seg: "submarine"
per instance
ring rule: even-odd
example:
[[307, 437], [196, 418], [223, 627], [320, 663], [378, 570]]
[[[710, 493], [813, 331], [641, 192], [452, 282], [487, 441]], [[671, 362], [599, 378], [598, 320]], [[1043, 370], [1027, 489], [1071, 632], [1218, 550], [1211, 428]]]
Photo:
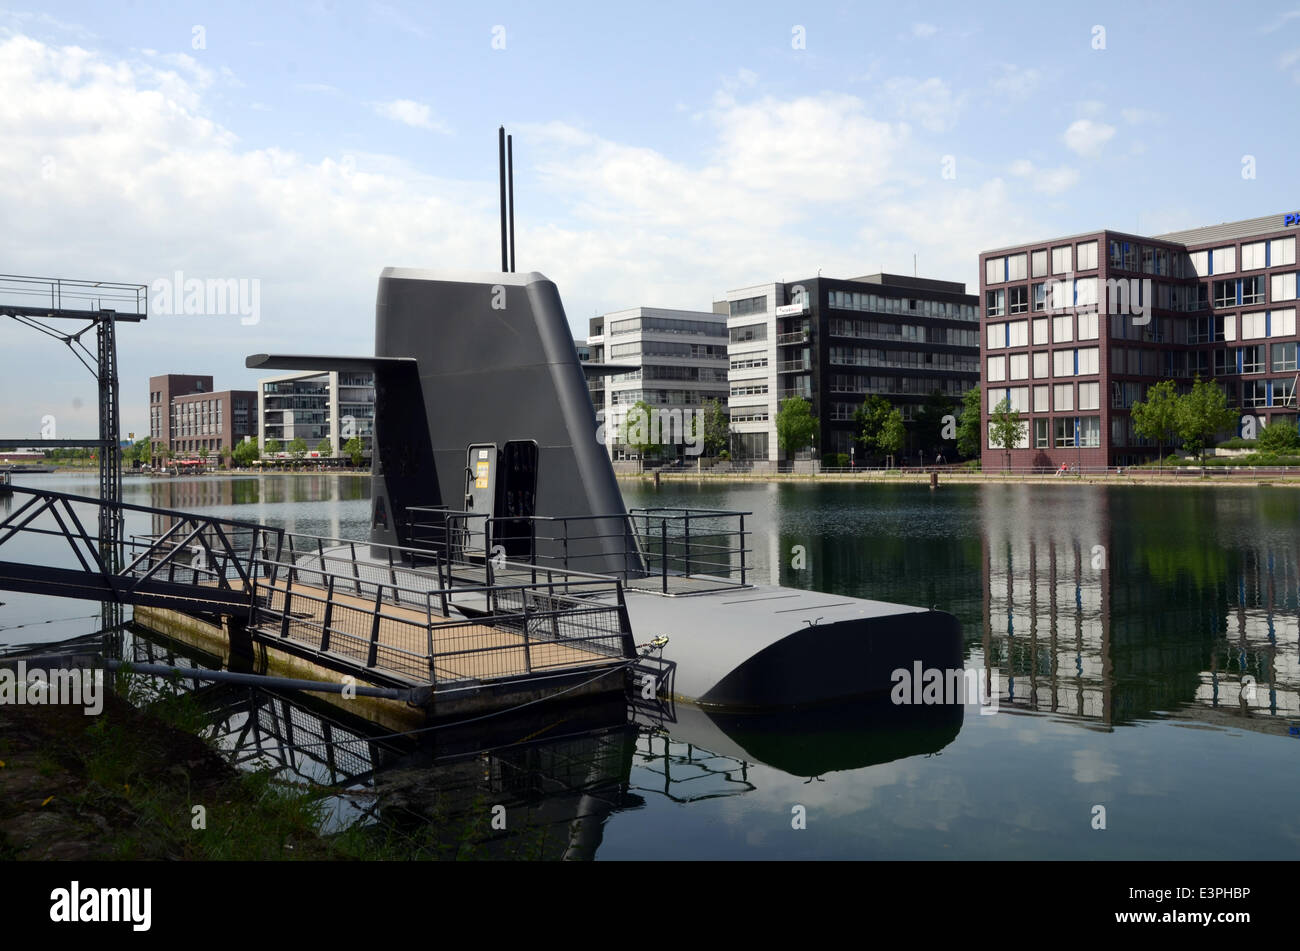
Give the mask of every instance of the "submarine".
[[448, 524], [470, 539], [458, 552], [480, 560], [614, 577], [635, 639], [658, 643], [663, 695], [708, 708], [743, 711], [801, 708], [888, 692], [896, 670], [962, 668], [962, 636], [958, 618], [944, 611], [755, 583], [746, 569], [746, 513], [627, 509], [599, 430], [586, 376], [624, 368], [580, 362], [557, 286], [541, 273], [514, 271], [513, 174], [507, 225], [507, 139], [500, 131], [501, 271], [466, 271], [387, 267], [378, 278], [373, 356], [257, 354], [245, 359], [252, 369], [373, 372], [375, 382], [370, 543], [416, 550], [427, 547], [430, 520], [442, 529], [440, 545], [449, 546]]
[[[657, 529], [666, 520], [626, 509], [608, 452], [598, 438], [595, 409], [556, 285], [540, 273], [444, 271], [389, 267], [378, 278], [374, 356], [252, 354], [245, 364], [254, 369], [370, 371], [375, 377], [370, 542], [418, 549], [418, 512], [454, 512], [492, 526], [509, 561], [619, 578], [634, 638], [667, 637], [660, 659], [671, 673], [672, 698], [709, 707], [756, 710], [800, 707], [887, 691], [897, 669], [962, 667], [960, 622], [948, 612], [759, 583], [698, 571], [684, 578], [677, 558], [647, 550], [647, 538], [636, 530], [639, 515]], [[480, 538], [485, 553], [499, 546]]]

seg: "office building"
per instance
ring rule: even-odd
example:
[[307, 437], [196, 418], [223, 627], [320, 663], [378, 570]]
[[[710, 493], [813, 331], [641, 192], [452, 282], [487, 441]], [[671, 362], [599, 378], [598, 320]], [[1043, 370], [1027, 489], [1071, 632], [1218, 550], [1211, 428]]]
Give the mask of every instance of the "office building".
[[1280, 214], [1150, 237], [1104, 230], [984, 252], [980, 256], [982, 323], [984, 466], [997, 469], [1007, 465], [1007, 452], [992, 445], [988, 414], [1004, 399], [1022, 418], [1022, 436], [1010, 455], [1010, 466], [1030, 468], [1125, 466], [1156, 457], [1159, 446], [1134, 432], [1130, 411], [1156, 381], [1173, 380], [1185, 392], [1197, 377], [1214, 380], [1255, 429], [1280, 418], [1294, 423], [1296, 411], [1297, 236], [1300, 214]]
[[606, 376], [589, 376], [589, 387], [599, 422], [605, 423], [606, 445], [614, 461], [633, 459], [638, 454], [622, 440], [626, 411], [640, 401], [660, 412], [661, 430], [666, 426], [673, 436], [666, 438], [660, 458], [681, 458], [687, 450], [681, 429], [707, 401], [716, 400], [725, 406], [728, 398], [727, 365], [727, 329], [725, 317], [709, 312], [637, 307], [591, 318], [587, 343], [590, 362], [624, 365], [627, 370]]
[[205, 449], [208, 463], [221, 461], [223, 450], [232, 449], [247, 437], [256, 436], [256, 392], [233, 390], [214, 392], [212, 376], [170, 374], [150, 378], [150, 438], [155, 445], [168, 447], [175, 462], [203, 463]]
[[829, 453], [852, 454], [860, 427], [853, 417], [869, 394], [889, 398], [908, 422], [934, 391], [944, 394], [956, 411], [965, 392], [979, 383], [978, 299], [960, 283], [888, 274], [876, 274], [852, 279], [813, 278], [789, 283], [768, 283], [732, 290], [713, 309], [726, 318], [729, 336], [729, 399], [733, 458], [774, 464], [784, 459], [777, 442], [776, 419], [782, 401], [796, 395], [808, 401], [819, 424], [816, 446], [805, 454], [819, 458]]
[[[293, 373], [259, 380], [257, 416], [257, 438], [264, 457], [289, 457], [289, 444], [300, 437], [307, 444], [306, 458], [335, 458], [343, 456], [343, 448], [354, 435], [362, 440], [363, 456], [370, 457], [372, 448], [375, 396], [374, 373], [343, 371], [310, 372]], [[267, 453], [267, 442], [278, 442], [279, 453]], [[322, 452], [320, 447], [323, 440], [329, 441], [329, 452]]]

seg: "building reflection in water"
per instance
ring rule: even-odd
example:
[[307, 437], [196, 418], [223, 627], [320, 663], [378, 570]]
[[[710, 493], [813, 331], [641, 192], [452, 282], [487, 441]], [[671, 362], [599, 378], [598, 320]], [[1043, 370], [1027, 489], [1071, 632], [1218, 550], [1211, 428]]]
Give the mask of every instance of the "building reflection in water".
[[1174, 505], [1159, 535], [1138, 534], [1136, 513], [1147, 490], [1127, 494], [1060, 488], [1062, 498], [1051, 519], [1042, 519], [1041, 488], [1008, 487], [984, 494], [982, 648], [987, 665], [1001, 672], [1001, 705], [1084, 718], [1106, 728], [1177, 709], [1179, 716], [1268, 732], [1288, 732], [1288, 721], [1300, 716], [1300, 565], [1295, 544], [1224, 533], [1226, 500], [1191, 497]]

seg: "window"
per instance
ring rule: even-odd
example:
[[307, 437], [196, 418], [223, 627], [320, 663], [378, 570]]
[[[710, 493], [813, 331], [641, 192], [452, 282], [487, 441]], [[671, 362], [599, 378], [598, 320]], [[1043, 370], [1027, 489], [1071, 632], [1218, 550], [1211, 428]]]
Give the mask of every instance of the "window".
[[1270, 319], [1270, 335], [1275, 337], [1292, 336], [1296, 335], [1296, 311], [1292, 309], [1272, 311]]
[[1053, 408], [1057, 411], [1072, 411], [1074, 408], [1074, 388], [1073, 384], [1058, 384], [1053, 387]]
[[1236, 290], [1237, 282], [1232, 280], [1215, 281], [1213, 285], [1214, 295], [1214, 308], [1224, 308], [1236, 306], [1237, 301]]
[[1050, 387], [1046, 385], [1033, 386], [1033, 412], [1038, 413], [1045, 413], [1050, 410], [1049, 401]]
[[1215, 349], [1213, 354], [1214, 360], [1214, 376], [1220, 376], [1233, 374], [1237, 373], [1236, 349]]
[[990, 382], [995, 382], [1002, 381], [1006, 379], [1005, 357], [1001, 356], [988, 358], [986, 380]]
[[1100, 446], [1100, 417], [1082, 417], [1079, 421], [1079, 445], [1085, 448], [1096, 448]]
[[1038, 379], [1047, 378], [1049, 375], [1049, 354], [1046, 350], [1033, 353], [1033, 378]]
[[1054, 420], [1055, 446], [1060, 448], [1075, 446], [1075, 423], [1073, 418], [1062, 418]]
[[1032, 252], [1031, 259], [1032, 273], [1032, 277], [1042, 277], [1047, 275], [1047, 253], [1046, 249]]
[[1236, 319], [1235, 315], [1229, 314], [1218, 318], [1215, 327], [1215, 342], [1228, 342], [1237, 340], [1236, 327]]
[[731, 301], [729, 305], [729, 315], [733, 317], [758, 313], [765, 313], [767, 309], [767, 300], [766, 295], [738, 300]]
[[1098, 279], [1094, 277], [1078, 279], [1075, 283], [1075, 306], [1082, 307], [1096, 305], [1098, 301]]
[[1154, 248], [1146, 246], [1141, 246], [1140, 253], [1142, 272], [1148, 274], [1154, 273]]
[[1267, 405], [1267, 381], [1263, 380], [1242, 382], [1242, 405], [1246, 407], [1261, 407]]
[[1236, 269], [1236, 247], [1226, 247], [1212, 250], [1210, 261], [1213, 275], [1233, 273]]
[[1266, 369], [1265, 354], [1266, 348], [1263, 344], [1241, 347], [1242, 361], [1242, 374], [1264, 373]]
[[1297, 371], [1296, 342], [1285, 342], [1271, 344], [1272, 372]]
[[1028, 345], [1028, 321], [1023, 320], [1019, 321], [1013, 321], [1006, 325], [1007, 331], [1007, 340], [1006, 345], [1009, 347], [1022, 347]]
[[1053, 343], [1071, 342], [1073, 339], [1073, 315], [1066, 314], [1057, 316], [1053, 318]]
[[1078, 340], [1091, 340], [1099, 338], [1098, 314], [1094, 312], [1078, 315]]
[[1009, 375], [1011, 380], [1023, 380], [1029, 378], [1029, 354], [1025, 353], [1014, 354], [1009, 357]]
[[1241, 270], [1246, 271], [1264, 268], [1266, 264], [1266, 248], [1267, 242], [1261, 241], [1241, 245]]
[[1029, 410], [1029, 387], [1014, 387], [1009, 390], [1009, 394], [1010, 410], [1020, 413], [1027, 413]]
[[1012, 281], [1025, 280], [1028, 275], [1026, 270], [1027, 258], [1026, 254], [1022, 253], [1016, 255], [1012, 255], [1007, 258], [1007, 280]]
[[1097, 241], [1082, 243], [1077, 246], [1077, 259], [1076, 270], [1080, 271], [1096, 269], [1098, 265], [1097, 260]]
[[761, 323], [730, 328], [730, 339], [731, 343], [762, 341], [767, 339], [767, 324]]
[[1098, 373], [1098, 359], [1099, 349], [1095, 347], [1091, 348], [1082, 348], [1077, 351], [1077, 359], [1078, 367], [1077, 371], [1079, 375], [1094, 375]]
[[[1273, 380], [1273, 406], [1294, 406], [1296, 402], [1296, 381], [1295, 377]], [[1290, 418], [1294, 423], [1294, 417]]]
[[991, 290], [986, 292], [986, 316], [991, 317], [1003, 316], [1005, 312], [1005, 291], [1001, 289]]
[[1004, 256], [986, 259], [986, 274], [985, 279], [987, 284], [1001, 283], [1005, 281], [1006, 265]]
[[1072, 248], [1069, 246], [1051, 248], [1052, 266], [1052, 274], [1064, 274], [1071, 271]]
[[1211, 318], [1206, 317], [1200, 318], [1191, 318], [1188, 322], [1188, 343], [1193, 344], [1206, 343], [1210, 341]]
[[1007, 326], [1005, 323], [987, 324], [986, 331], [987, 342], [986, 349], [1000, 349], [1006, 347], [1006, 330]]
[[1099, 395], [1100, 391], [1098, 382], [1080, 382], [1078, 386], [1078, 401], [1080, 410], [1099, 410]]
[[1065, 349], [1053, 351], [1053, 376], [1059, 377], [1074, 376], [1074, 350]]
[[1033, 345], [1046, 345], [1049, 341], [1048, 335], [1049, 329], [1049, 322], [1048, 318], [1037, 318], [1033, 320]]
[[1046, 310], [1046, 285], [1043, 281], [1032, 285], [1033, 311], [1037, 312]]
[[1266, 334], [1266, 314], [1261, 312], [1241, 314], [1241, 339], [1245, 340], [1265, 338]]
[[1009, 313], [1016, 314], [1026, 313], [1029, 309], [1028, 295], [1029, 291], [1026, 286], [1021, 285], [1009, 288], [1008, 298], [1009, 302]]
[[1297, 275], [1293, 273], [1272, 274], [1271, 300], [1275, 302], [1295, 300], [1297, 296]]
[[1248, 305], [1265, 303], [1265, 279], [1263, 275], [1257, 275], [1241, 279], [1242, 293], [1241, 303]]
[[1209, 275], [1209, 251], [1188, 252], [1187, 259], [1190, 271], [1189, 276], [1204, 277]]
[[1074, 281], [1057, 279], [1049, 283], [1047, 291], [1047, 308], [1054, 310], [1072, 308], [1074, 304]]
[[1033, 424], [1034, 426], [1034, 448], [1050, 448], [1050, 419], [1035, 419]]
[[1296, 240], [1293, 236], [1284, 238], [1274, 239], [1270, 242], [1270, 266], [1292, 265], [1296, 264]]

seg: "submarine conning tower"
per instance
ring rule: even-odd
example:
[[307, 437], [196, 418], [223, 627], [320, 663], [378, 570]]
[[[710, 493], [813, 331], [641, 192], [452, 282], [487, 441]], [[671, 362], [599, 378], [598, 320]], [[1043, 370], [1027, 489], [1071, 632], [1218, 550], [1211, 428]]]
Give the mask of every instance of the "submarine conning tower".
[[[453, 272], [389, 267], [379, 278], [375, 321], [376, 407], [371, 539], [377, 543], [404, 544], [405, 511], [411, 507], [441, 505], [478, 514], [490, 506], [494, 517], [565, 516], [570, 520], [566, 562], [584, 571], [621, 574], [640, 560], [626, 520], [624, 503], [607, 453], [597, 438], [594, 408], [556, 285], [539, 273]], [[547, 534], [543, 520], [535, 541], [537, 556], [558, 555], [561, 542]], [[383, 358], [408, 359], [393, 365]]]

